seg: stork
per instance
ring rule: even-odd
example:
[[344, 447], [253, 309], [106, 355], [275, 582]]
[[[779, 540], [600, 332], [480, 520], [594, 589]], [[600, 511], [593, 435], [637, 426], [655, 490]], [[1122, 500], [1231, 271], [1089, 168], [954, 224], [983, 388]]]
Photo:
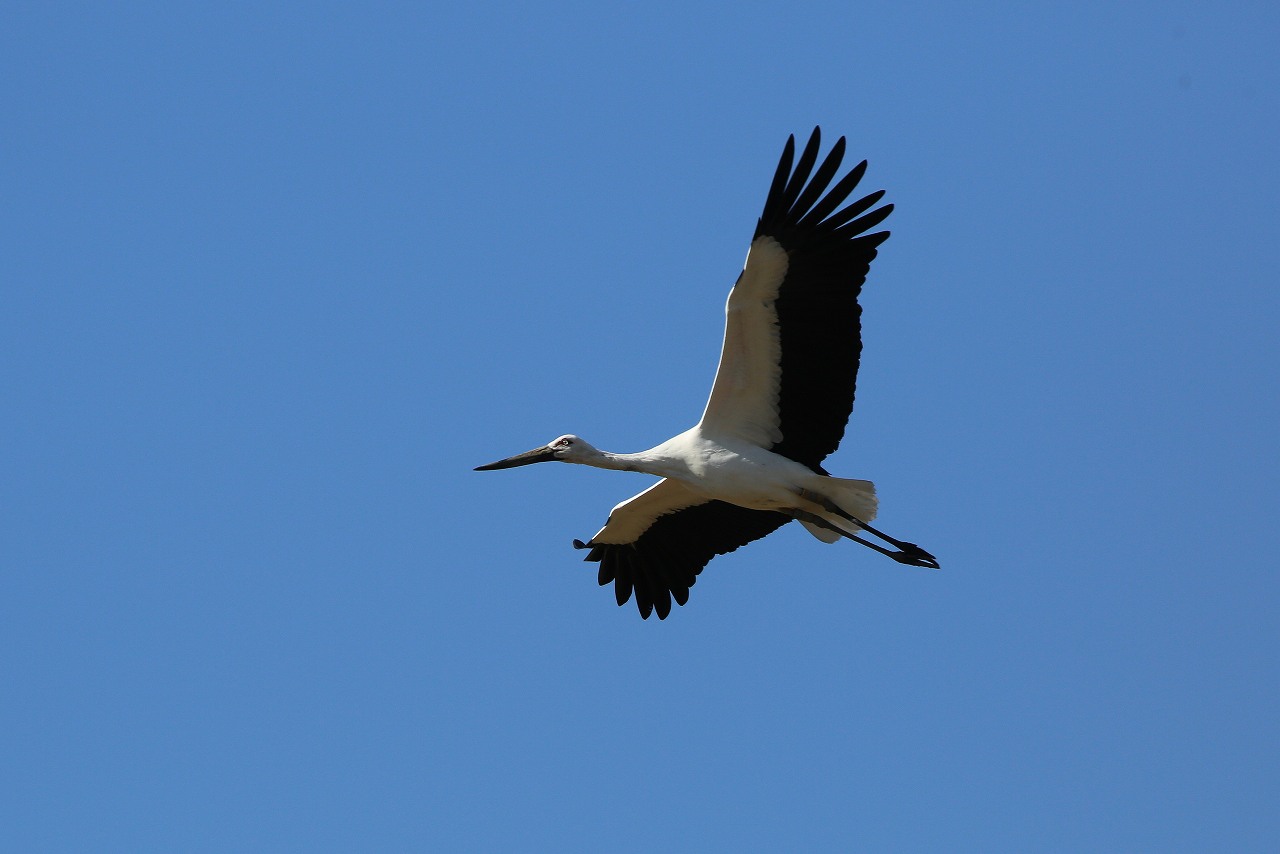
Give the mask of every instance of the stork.
[[634, 595], [642, 618], [669, 616], [672, 601], [684, 606], [699, 573], [714, 556], [728, 553], [796, 519], [822, 543], [848, 538], [906, 565], [939, 569], [938, 560], [919, 546], [892, 538], [868, 524], [878, 512], [875, 486], [869, 481], [832, 477], [820, 464], [838, 446], [852, 408], [861, 347], [859, 293], [877, 249], [890, 232], [866, 233], [887, 218], [893, 205], [877, 207], [885, 191], [877, 191], [841, 208], [867, 169], [864, 160], [831, 186], [846, 151], [842, 136], [815, 171], [820, 145], [820, 129], [816, 127], [797, 162], [794, 136], [788, 137], [742, 270], [728, 298], [722, 353], [709, 399], [697, 425], [646, 451], [619, 454], [600, 450], [575, 435], [561, 435], [545, 446], [474, 469], [481, 472], [552, 461], [655, 474], [663, 479], [612, 509], [603, 528], [587, 541], [573, 540], [573, 547], [589, 551], [584, 560], [599, 563], [598, 584], [612, 584], [619, 607]]

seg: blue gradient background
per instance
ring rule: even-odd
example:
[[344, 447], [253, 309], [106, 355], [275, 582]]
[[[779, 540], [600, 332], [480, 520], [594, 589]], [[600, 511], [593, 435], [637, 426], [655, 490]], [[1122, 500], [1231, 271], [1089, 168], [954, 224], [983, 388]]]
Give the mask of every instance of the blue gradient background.
[[[12, 851], [1265, 851], [1280, 837], [1277, 759], [1278, 427], [1280, 12], [1271, 3], [1005, 4], [510, 4], [6, 3], [0, 25], [0, 810]], [[796, 525], [710, 565], [686, 606], [662, 624], [617, 608], [570, 546], [648, 478], [563, 466], [474, 475], [470, 468], [573, 431], [610, 450], [641, 450], [689, 426], [701, 412], [718, 353], [722, 313], [784, 139], [818, 124], [872, 162], [865, 184], [898, 205], [864, 295], [865, 346], [857, 409], [832, 471], [880, 484], [883, 528], [939, 555], [943, 572], [906, 569], [849, 544], [821, 546]]]

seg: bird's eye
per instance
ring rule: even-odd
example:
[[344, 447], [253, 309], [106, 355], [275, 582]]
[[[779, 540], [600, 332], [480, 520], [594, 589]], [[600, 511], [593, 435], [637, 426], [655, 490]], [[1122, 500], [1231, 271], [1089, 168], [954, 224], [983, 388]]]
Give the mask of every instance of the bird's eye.
[[562, 439], [557, 443], [559, 446], [566, 447], [572, 445], [572, 441], [568, 439]]

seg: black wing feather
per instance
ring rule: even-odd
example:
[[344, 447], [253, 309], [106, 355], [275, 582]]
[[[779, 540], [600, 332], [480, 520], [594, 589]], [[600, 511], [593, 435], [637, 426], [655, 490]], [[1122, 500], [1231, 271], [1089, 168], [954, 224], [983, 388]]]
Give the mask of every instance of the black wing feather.
[[796, 210], [806, 211], [812, 208], [834, 176], [839, 167], [845, 152], [845, 141], [842, 136], [832, 148], [805, 190], [791, 207]]
[[820, 135], [815, 132], [811, 137], [795, 166], [794, 170], [787, 184], [782, 197], [782, 204], [788, 209], [793, 208], [804, 186], [815, 163], [820, 145]]
[[[802, 228], [810, 228], [826, 219], [848, 196], [860, 181], [867, 168], [868, 162], [864, 160], [841, 179], [799, 222], [798, 226]], [[884, 194], [882, 190], [877, 194], [873, 194], [866, 198], [877, 200]]]
[[843, 139], [832, 150], [807, 187], [802, 190], [819, 148], [820, 131], [816, 127], [795, 170], [784, 183], [780, 175], [790, 165], [792, 142], [786, 147], [754, 236], [775, 238], [788, 254], [788, 269], [775, 303], [781, 336], [782, 372], [779, 405], [781, 440], [770, 449], [821, 472], [820, 462], [837, 448], [853, 406], [861, 347], [859, 294], [877, 246], [889, 236], [888, 232], [864, 234], [888, 217], [893, 205], [886, 205], [866, 214], [884, 195], [880, 190], [832, 214], [855, 189], [866, 168], [864, 161], [827, 191], [844, 152]]
[[[884, 190], [877, 191], [858, 201], [847, 206], [826, 220], [826, 225], [831, 228], [838, 228], [848, 223], [868, 210], [877, 203], [884, 195]], [[893, 206], [887, 206], [890, 211]]]
[[601, 563], [599, 582], [603, 586], [613, 579], [617, 604], [625, 604], [634, 592], [639, 613], [646, 620], [655, 609], [660, 620], [670, 613], [672, 599], [682, 607], [688, 601], [689, 591], [702, 569], [712, 558], [763, 537], [790, 521], [789, 517], [775, 512], [744, 508], [721, 501], [710, 501], [659, 517], [635, 542], [628, 544], [594, 544], [584, 560]]

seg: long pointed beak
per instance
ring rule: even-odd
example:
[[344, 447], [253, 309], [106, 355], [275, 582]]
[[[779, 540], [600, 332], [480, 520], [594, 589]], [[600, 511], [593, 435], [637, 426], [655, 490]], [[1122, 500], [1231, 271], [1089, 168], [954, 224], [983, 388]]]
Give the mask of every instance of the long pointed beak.
[[551, 448], [544, 446], [489, 464], [475, 467], [474, 471], [484, 471], [511, 468], [536, 463], [556, 460], [555, 453]]

